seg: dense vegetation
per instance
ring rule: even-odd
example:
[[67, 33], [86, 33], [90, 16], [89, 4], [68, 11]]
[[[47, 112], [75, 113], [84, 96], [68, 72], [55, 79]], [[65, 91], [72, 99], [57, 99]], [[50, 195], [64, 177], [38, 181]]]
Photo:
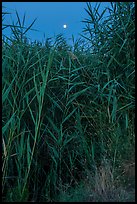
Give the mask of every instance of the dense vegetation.
[[[50, 38], [46, 40], [44, 45], [40, 42], [36, 42], [30, 43], [27, 38], [27, 31], [32, 28], [34, 21], [29, 27], [25, 28], [25, 15], [22, 22], [17, 12], [17, 24], [9, 25], [3, 25], [3, 29], [11, 28], [13, 34], [10, 38], [3, 35], [2, 44], [2, 170], [3, 174], [2, 179], [2, 183], [3, 201], [71, 201], [134, 201], [134, 171], [135, 133], [134, 129], [135, 109], [135, 25], [134, 2], [113, 2], [108, 9], [109, 15], [104, 18], [105, 10], [99, 15], [99, 2], [93, 10], [92, 3], [87, 3], [86, 10], [90, 18], [82, 20], [84, 28], [80, 38], [75, 40], [74, 35], [72, 38], [73, 45], [69, 45], [62, 34], [57, 35], [55, 39]], [[3, 18], [9, 14], [3, 11]]]

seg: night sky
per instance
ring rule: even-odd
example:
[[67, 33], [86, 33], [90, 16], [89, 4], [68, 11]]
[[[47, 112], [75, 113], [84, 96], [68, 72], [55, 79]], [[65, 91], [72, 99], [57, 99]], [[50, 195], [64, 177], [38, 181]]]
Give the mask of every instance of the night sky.
[[[4, 24], [5, 23], [10, 25], [12, 21], [17, 22], [17, 18], [15, 14], [16, 9], [22, 21], [24, 13], [26, 13], [26, 17], [25, 24], [27, 26], [29, 26], [36, 17], [37, 19], [33, 27], [33, 28], [39, 30], [37, 31], [29, 31], [27, 36], [31, 39], [31, 41], [37, 40], [41, 41], [45, 38], [49, 37], [53, 37], [58, 34], [63, 33], [66, 38], [72, 38], [72, 33], [76, 39], [82, 31], [82, 28], [83, 30], [85, 24], [81, 22], [84, 18], [88, 18], [89, 17], [87, 13], [84, 8], [87, 8], [86, 2], [4, 2], [3, 1], [2, 6], [7, 7], [2, 10], [13, 14], [5, 16]], [[100, 7], [100, 11], [104, 10], [104, 7], [108, 7], [110, 4], [110, 2], [102, 2]], [[3, 34], [10, 35], [10, 31], [6, 28], [3, 32]], [[94, 7], [96, 3], [97, 2], [92, 2], [92, 6]], [[64, 25], [68, 26], [65, 28], [63, 28], [63, 24]]]

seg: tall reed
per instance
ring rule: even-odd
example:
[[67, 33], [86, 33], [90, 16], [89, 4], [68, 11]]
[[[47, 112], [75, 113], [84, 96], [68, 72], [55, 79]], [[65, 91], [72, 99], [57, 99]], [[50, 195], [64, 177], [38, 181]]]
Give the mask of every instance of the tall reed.
[[[130, 2], [112, 2], [110, 7], [99, 14], [99, 3], [92, 9], [92, 3], [87, 3], [86, 10], [90, 18], [83, 20], [85, 26], [84, 30], [85, 34], [81, 34], [81, 38], [75, 40], [72, 35], [73, 46], [69, 45], [62, 34], [58, 34], [55, 39], [47, 39], [44, 45], [40, 42], [29, 42], [27, 38], [27, 33], [32, 27], [35, 22], [35, 20], [27, 27], [25, 27], [25, 14], [22, 21], [16, 11], [17, 20], [17, 24], [9, 25], [3, 24], [3, 29], [10, 27], [12, 32], [12, 37], [3, 36], [2, 45], [2, 156], [2, 168], [3, 174], [2, 179], [3, 197], [3, 201], [56, 201], [57, 197], [63, 190], [65, 186], [74, 187], [84, 180], [85, 172], [90, 170], [96, 178], [98, 168], [102, 165], [102, 161], [109, 160], [112, 176], [116, 179], [123, 163], [132, 158], [134, 163], [134, 144], [135, 140], [134, 125], [135, 97], [135, 29], [134, 18], [133, 14], [134, 4]], [[103, 17], [107, 9], [109, 13], [109, 17]], [[3, 15], [8, 14], [3, 11]]]

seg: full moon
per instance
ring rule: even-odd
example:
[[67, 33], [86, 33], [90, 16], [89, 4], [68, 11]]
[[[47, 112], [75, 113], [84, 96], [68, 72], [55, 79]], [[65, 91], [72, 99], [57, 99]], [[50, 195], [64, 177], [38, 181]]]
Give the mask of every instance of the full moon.
[[67, 27], [66, 23], [65, 25], [64, 23], [63, 28], [66, 29]]

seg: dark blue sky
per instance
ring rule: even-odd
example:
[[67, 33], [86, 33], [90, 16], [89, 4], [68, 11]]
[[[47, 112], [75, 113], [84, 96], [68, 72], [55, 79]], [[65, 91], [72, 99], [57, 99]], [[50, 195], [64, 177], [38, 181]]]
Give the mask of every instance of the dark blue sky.
[[[30, 25], [32, 21], [36, 18], [38, 18], [33, 26], [33, 28], [38, 30], [40, 32], [32, 31], [28, 33], [28, 37], [30, 37], [32, 41], [35, 40], [40, 40], [44, 39], [44, 34], [45, 32], [45, 37], [52, 37], [57, 34], [62, 33], [64, 33], [65, 37], [69, 38], [73, 35], [77, 38], [79, 33], [81, 33], [84, 26], [84, 23], [80, 22], [85, 19], [84, 18], [88, 17], [88, 15], [85, 10], [84, 8], [87, 8], [86, 3], [87, 2], [4, 2], [1, 4], [7, 8], [3, 10], [12, 13], [12, 15], [7, 15], [4, 22], [8, 24], [11, 24], [11, 17], [16, 23], [16, 18], [15, 11], [16, 9], [18, 13], [21, 19], [22, 19], [25, 12], [26, 12], [26, 25]], [[104, 7], [109, 6], [111, 2], [102, 2], [100, 7], [100, 11], [104, 9]], [[9, 34], [9, 31], [5, 29], [3, 33]], [[63, 27], [64, 23], [65, 25], [66, 23], [67, 27], [65, 30]], [[95, 6], [96, 2], [93, 2], [92, 5]]]

